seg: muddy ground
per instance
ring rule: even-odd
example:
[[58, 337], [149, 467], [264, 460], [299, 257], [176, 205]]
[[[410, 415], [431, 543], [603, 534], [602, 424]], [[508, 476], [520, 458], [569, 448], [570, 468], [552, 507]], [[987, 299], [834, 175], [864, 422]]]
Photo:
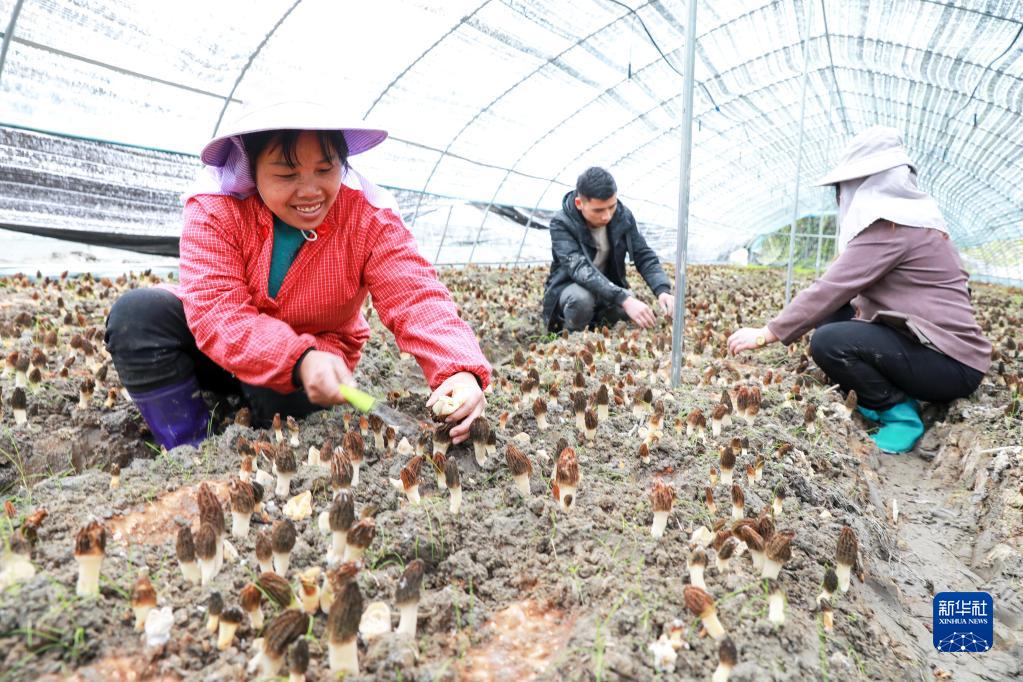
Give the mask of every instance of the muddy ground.
[[[719, 356], [724, 333], [745, 321], [759, 324], [780, 307], [780, 272], [698, 266], [690, 271], [686, 361], [680, 390], [668, 390], [670, 326], [643, 332], [624, 327], [561, 338], [543, 334], [538, 313], [544, 270], [451, 270], [441, 273], [466, 318], [474, 325], [496, 372], [487, 412], [495, 430], [504, 411], [510, 418], [497, 436], [497, 454], [478, 467], [469, 442], [449, 450], [459, 463], [465, 496], [461, 514], [454, 516], [427, 465], [417, 507], [390, 485], [409, 456], [374, 448], [372, 435], [355, 498], [357, 511], [374, 506], [377, 531], [357, 580], [366, 603], [380, 599], [394, 607], [394, 588], [405, 564], [418, 557], [427, 563], [416, 639], [391, 633], [360, 644], [361, 679], [543, 679], [548, 680], [709, 679], [717, 663], [717, 645], [685, 608], [686, 560], [694, 530], [729, 518], [730, 488], [717, 480], [713, 514], [703, 500], [720, 447], [736, 436], [749, 438], [749, 453], [738, 457], [734, 479], [744, 491], [746, 517], [770, 508], [776, 489], [788, 492], [775, 527], [795, 533], [779, 582], [788, 599], [783, 626], [768, 622], [766, 588], [745, 552], [718, 572], [713, 547], [705, 582], [739, 655], [732, 680], [1000, 680], [1023, 676], [1023, 422], [1003, 379], [1022, 370], [1015, 336], [1022, 316], [1020, 291], [974, 285], [982, 322], [999, 350], [1000, 360], [972, 398], [926, 410], [930, 429], [913, 454], [897, 457], [879, 454], [868, 437], [869, 422], [839, 415], [841, 397], [804, 357], [805, 343], [730, 359]], [[34, 283], [25, 278], [0, 279], [0, 333], [4, 354], [42, 349], [41, 380], [28, 394], [28, 424], [16, 426], [9, 403], [15, 382], [13, 370], [1, 378], [0, 485], [9, 504], [0, 526], [4, 541], [38, 508], [48, 511], [32, 552], [35, 576], [0, 593], [0, 678], [5, 679], [243, 679], [256, 633], [245, 622], [231, 648], [220, 653], [205, 627], [207, 595], [216, 589], [230, 606], [256, 574], [253, 533], [236, 543], [239, 555], [204, 589], [184, 581], [173, 550], [178, 523], [198, 528], [195, 489], [208, 480], [226, 502], [225, 483], [239, 471], [238, 436], [259, 437], [251, 428], [226, 423], [201, 447], [162, 452], [147, 442], [145, 425], [122, 393], [106, 408], [107, 389], [120, 387], [110, 366], [86, 409], [79, 409], [79, 384], [105, 362], [101, 339], [105, 311], [125, 287], [152, 285], [151, 277]], [[932, 595], [945, 590], [991, 592], [996, 606], [995, 648], [984, 654], [938, 654], [929, 634]], [[316, 517], [330, 502], [327, 469], [305, 465], [305, 451], [330, 436], [340, 443], [345, 407], [306, 418], [300, 425], [299, 470], [290, 492], [314, 491], [314, 518], [301, 522], [288, 580], [311, 565], [324, 566], [328, 538], [317, 529]], [[399, 355], [390, 335], [370, 313], [374, 333], [357, 373], [360, 384], [422, 420], [427, 391], [414, 360]], [[663, 435], [646, 464], [637, 455], [649, 418], [613, 401], [592, 442], [579, 437], [570, 400], [578, 366], [589, 397], [604, 380], [628, 399], [647, 386], [664, 407]], [[109, 535], [99, 598], [75, 597], [74, 534], [92, 515], [104, 521]], [[834, 599], [834, 630], [825, 632], [815, 599], [844, 525], [854, 529], [860, 545], [851, 590]], [[134, 628], [128, 596], [140, 569], [148, 569], [160, 606], [174, 609], [169, 643], [149, 648]], [[737, 416], [717, 438], [710, 433], [709, 415], [725, 390], [756, 385], [762, 390], [763, 406], [751, 425]], [[574, 510], [562, 512], [550, 489], [558, 439], [564, 437], [578, 452], [581, 481]], [[673, 485], [677, 495], [663, 539], [652, 539], [650, 490], [657, 479]], [[684, 628], [674, 672], [659, 671], [648, 647], [677, 618]], [[533, 463], [530, 498], [515, 489], [503, 453], [514, 438]], [[542, 432], [519, 388], [530, 367], [538, 371], [550, 427]], [[310, 633], [310, 679], [328, 679], [324, 614], [318, 613]], [[706, 442], [675, 428], [696, 407], [709, 417]], [[750, 484], [744, 470], [758, 455], [764, 458], [763, 480]], [[93, 358], [69, 344], [76, 333], [93, 340]], [[281, 516], [281, 500], [274, 500], [254, 530]], [[818, 407], [813, 434], [804, 423], [804, 405]], [[120, 487], [110, 490], [111, 464], [122, 466]], [[596, 351], [592, 369], [578, 359], [587, 344]], [[785, 400], [797, 380], [803, 384], [800, 402]], [[49, 329], [57, 331], [56, 346], [45, 345]], [[58, 375], [72, 354], [67, 379]]]

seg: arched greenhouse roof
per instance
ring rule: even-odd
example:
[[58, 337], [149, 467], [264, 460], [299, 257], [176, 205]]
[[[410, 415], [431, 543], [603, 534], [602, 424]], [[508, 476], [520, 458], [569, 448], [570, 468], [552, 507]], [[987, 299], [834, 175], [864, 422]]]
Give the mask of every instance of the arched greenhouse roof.
[[[344, 121], [366, 120], [391, 132], [390, 141], [354, 161], [359, 170], [383, 185], [429, 196], [532, 209], [555, 209], [584, 167], [603, 164], [616, 176], [621, 196], [646, 225], [650, 242], [665, 256], [675, 249], [686, 0], [657, 2], [485, 0], [344, 2], [317, 0], [130, 2], [126, 0], [0, 0], [3, 51], [0, 57], [0, 124], [193, 155], [237, 107], [274, 94], [334, 101]], [[920, 168], [922, 185], [935, 196], [973, 273], [1023, 281], [1023, 125], [1023, 4], [1009, 0], [817, 0], [723, 1], [698, 5], [689, 254], [696, 260], [717, 259], [757, 235], [783, 227], [792, 219], [797, 159], [802, 138], [800, 215], [833, 210], [833, 195], [810, 186], [857, 131], [878, 123], [899, 128]], [[491, 213], [479, 210], [479, 234], [491, 239]]]

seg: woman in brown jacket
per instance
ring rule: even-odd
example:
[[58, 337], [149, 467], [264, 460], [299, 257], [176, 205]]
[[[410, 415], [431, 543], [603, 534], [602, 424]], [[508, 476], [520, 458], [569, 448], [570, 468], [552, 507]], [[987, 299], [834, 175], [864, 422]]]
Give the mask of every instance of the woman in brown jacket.
[[836, 186], [839, 209], [838, 257], [818, 281], [796, 296], [782, 312], [761, 329], [743, 328], [732, 334], [728, 341], [731, 354], [779, 341], [788, 344], [817, 327], [809, 345], [816, 364], [846, 392], [856, 390], [860, 413], [882, 425], [871, 437], [883, 452], [898, 453], [910, 451], [924, 431], [916, 401], [945, 402], [970, 395], [979, 385], [991, 362], [991, 347], [976, 322], [967, 284], [967, 275], [948, 236], [947, 227], [933, 198], [917, 188], [915, 167], [904, 149], [899, 131], [878, 125], [853, 138], [838, 166], [816, 184]]

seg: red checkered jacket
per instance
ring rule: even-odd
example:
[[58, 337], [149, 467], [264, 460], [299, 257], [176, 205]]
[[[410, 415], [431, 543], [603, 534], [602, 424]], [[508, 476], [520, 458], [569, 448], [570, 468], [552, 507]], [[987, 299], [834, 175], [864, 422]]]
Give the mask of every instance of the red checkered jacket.
[[395, 336], [398, 347], [416, 357], [432, 389], [454, 373], [467, 370], [478, 377], [484, 388], [490, 383], [490, 367], [471, 328], [460, 317], [446, 287], [437, 280], [435, 270], [418, 252], [413, 237], [394, 209], [375, 206], [376, 196], [346, 182], [314, 240], [303, 245], [285, 277], [276, 298], [270, 298], [267, 291], [273, 238], [273, 215], [257, 194], [243, 200], [223, 195], [200, 194], [188, 199], [184, 211], [184, 226], [180, 242], [180, 286], [174, 289], [183, 303], [188, 325], [200, 350], [244, 383], [268, 387], [282, 393], [293, 392], [292, 369], [304, 351], [312, 347], [341, 356], [353, 370], [369, 335], [369, 327], [359, 308], [368, 293], [382, 322]]

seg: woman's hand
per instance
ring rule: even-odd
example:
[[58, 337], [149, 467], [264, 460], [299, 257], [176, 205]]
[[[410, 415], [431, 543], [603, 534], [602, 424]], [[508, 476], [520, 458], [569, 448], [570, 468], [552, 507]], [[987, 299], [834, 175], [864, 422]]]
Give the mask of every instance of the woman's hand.
[[[765, 326], [761, 328], [743, 328], [736, 331], [728, 338], [728, 349], [731, 354], [735, 355], [745, 350], [758, 348], [775, 342], [779, 339]], [[763, 343], [757, 342], [762, 339]]]
[[451, 396], [456, 403], [460, 402], [459, 406], [444, 419], [448, 423], [458, 422], [458, 425], [451, 429], [450, 433], [453, 444], [461, 443], [468, 438], [470, 425], [475, 418], [482, 414], [486, 405], [486, 399], [475, 376], [468, 372], [459, 372], [451, 376], [439, 385], [426, 402], [426, 406], [431, 407], [443, 396]]
[[355, 386], [353, 375], [342, 358], [327, 352], [312, 350], [305, 355], [299, 368], [299, 378], [310, 402], [322, 406], [329, 406], [345, 402], [337, 389], [340, 384]]

